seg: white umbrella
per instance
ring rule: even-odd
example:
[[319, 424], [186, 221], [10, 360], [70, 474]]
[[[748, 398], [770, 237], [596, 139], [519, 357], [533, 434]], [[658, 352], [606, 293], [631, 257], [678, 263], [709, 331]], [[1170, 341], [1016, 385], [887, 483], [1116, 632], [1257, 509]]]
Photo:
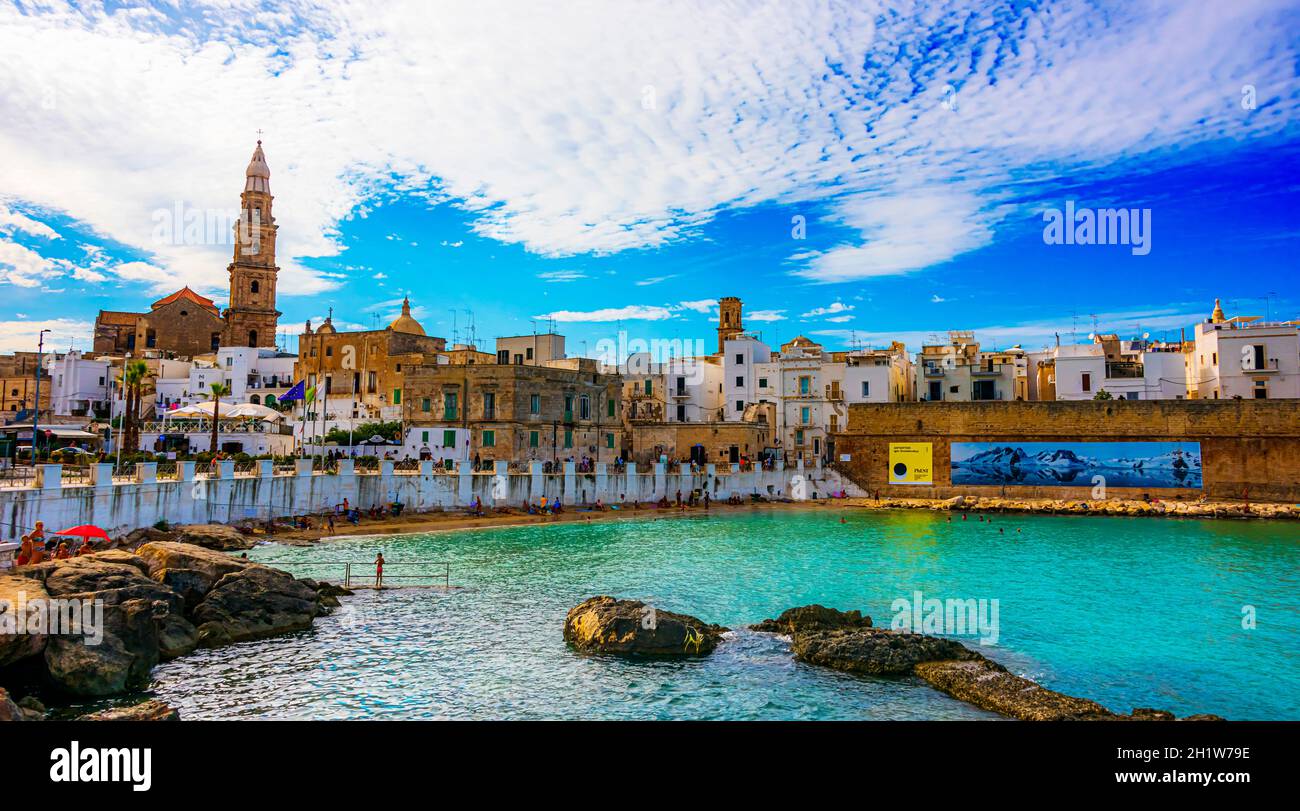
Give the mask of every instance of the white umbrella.
[[228, 406], [222, 410], [222, 416], [228, 415], [234, 418], [251, 418], [274, 421], [283, 419], [283, 414], [273, 409], [263, 405], [250, 403], [242, 403], [232, 406]]

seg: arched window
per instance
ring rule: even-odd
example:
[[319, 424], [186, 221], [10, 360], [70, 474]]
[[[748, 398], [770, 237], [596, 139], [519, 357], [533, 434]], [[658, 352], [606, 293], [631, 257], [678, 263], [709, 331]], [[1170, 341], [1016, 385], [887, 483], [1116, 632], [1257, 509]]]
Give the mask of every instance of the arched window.
[[249, 330], [248, 335], [248, 346], [254, 348], [258, 346], [258, 334], [256, 330]]
[[253, 293], [258, 293], [260, 289], [260, 284], [258, 280], [252, 280], [250, 284], [250, 291]]
[[271, 407], [276, 407], [277, 400], [274, 394], [268, 394], [265, 396], [264, 405]]
[[257, 395], [252, 395], [250, 398], [250, 404], [260, 404], [260, 397]]

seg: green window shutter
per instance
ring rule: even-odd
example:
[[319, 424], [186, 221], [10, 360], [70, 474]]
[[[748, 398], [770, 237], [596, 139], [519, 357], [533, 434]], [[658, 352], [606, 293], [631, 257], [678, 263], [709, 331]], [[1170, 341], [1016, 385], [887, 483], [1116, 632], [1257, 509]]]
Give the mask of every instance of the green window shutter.
[[431, 412], [431, 399], [426, 397], [422, 399], [421, 406], [421, 410], [426, 413]]
[[531, 431], [529, 435], [529, 446], [534, 448], [539, 446], [539, 431]]
[[566, 430], [564, 437], [564, 448], [572, 448], [573, 444], [573, 432], [570, 430]]
[[395, 388], [393, 391], [393, 405], [401, 405], [401, 393], [402, 393], [400, 388]]
[[616, 405], [615, 400], [611, 399], [607, 403], [607, 416], [611, 417], [615, 417], [615, 411]]
[[481, 443], [483, 447], [495, 447], [495, 438], [493, 430], [484, 430], [482, 433], [482, 441]]
[[455, 447], [456, 443], [456, 432], [453, 430], [444, 430], [443, 435], [443, 447]]
[[606, 444], [607, 448], [612, 449], [614, 448], [614, 433], [606, 433]]

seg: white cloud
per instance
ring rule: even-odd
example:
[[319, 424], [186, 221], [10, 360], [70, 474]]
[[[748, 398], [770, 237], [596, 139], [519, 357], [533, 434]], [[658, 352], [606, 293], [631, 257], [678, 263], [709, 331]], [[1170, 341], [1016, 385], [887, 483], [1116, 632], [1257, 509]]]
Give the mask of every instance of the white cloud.
[[81, 348], [89, 348], [93, 325], [89, 322], [66, 318], [43, 320], [28, 320], [0, 321], [0, 352], [30, 351], [34, 352], [37, 348], [40, 330], [47, 329], [52, 331], [44, 336], [44, 344], [47, 349], [56, 348], [65, 348], [70, 345]]
[[946, 301], [946, 299], [940, 296], [936, 293], [937, 294], [933, 294], [930, 300], [933, 303], [941, 303]]
[[685, 301], [679, 302], [676, 306], [678, 309], [689, 310], [697, 313], [706, 314], [710, 312], [719, 305], [717, 299], [704, 299], [702, 300]]
[[9, 232], [20, 231], [31, 235], [53, 240], [62, 238], [53, 228], [20, 212], [9, 208], [0, 201], [0, 232]]
[[591, 311], [558, 311], [532, 317], [539, 319], [546, 319], [564, 323], [593, 322], [609, 322], [625, 320], [666, 320], [674, 317], [674, 313], [666, 307], [637, 305], [631, 305], [618, 308], [608, 308]]
[[548, 283], [560, 283], [571, 282], [589, 278], [586, 274], [572, 270], [559, 270], [555, 271], [549, 271], [538, 274], [538, 278]]
[[44, 281], [61, 275], [67, 269], [67, 263], [61, 260], [47, 258], [27, 247], [11, 241], [0, 239], [0, 282], [6, 282], [20, 287], [31, 288], [39, 287]]
[[819, 307], [802, 314], [803, 318], [827, 316], [851, 311], [855, 309], [855, 305], [847, 305], [838, 300], [825, 307]]
[[846, 316], [829, 317], [825, 319], [827, 322], [836, 323], [846, 323], [852, 320], [853, 316], [849, 315], [844, 315]]
[[637, 286], [651, 286], [677, 277], [677, 273], [668, 275], [647, 278], [638, 280], [633, 283]]
[[757, 310], [745, 313], [743, 317], [745, 320], [759, 322], [772, 322], [786, 320], [785, 309], [777, 310]]
[[[981, 2], [910, 3], [883, 14], [867, 3], [732, 4], [677, 2], [567, 6], [513, 3], [440, 6], [436, 14], [418, 1], [333, 5], [297, 0], [268, 15], [202, 0], [130, 13], [52, 1], [0, 8], [0, 53], [22, 69], [0, 101], [0, 188], [13, 200], [66, 215], [95, 233], [143, 253], [148, 263], [201, 290], [224, 286], [227, 246], [152, 245], [150, 212], [182, 201], [205, 210], [236, 205], [256, 129], [263, 128], [276, 202], [281, 293], [314, 295], [338, 284], [293, 260], [340, 253], [339, 225], [395, 193], [461, 206], [478, 234], [551, 257], [653, 247], [694, 236], [719, 212], [770, 202], [801, 203], [835, 197], [833, 216], [856, 233], [837, 248], [797, 255], [790, 270], [812, 281], [835, 282], [917, 271], [987, 245], [1004, 212], [1001, 199], [1074, 168], [1104, 171], [1130, 157], [1272, 136], [1295, 124], [1297, 38], [1284, 4], [1255, 0], [1208, 4], [1167, 1], [1119, 5], [1103, 14], [1082, 0], [991, 11]], [[1247, 79], [1260, 90], [1260, 106], [1246, 115], [1234, 102]], [[957, 111], [942, 107], [944, 85], [956, 87]]]

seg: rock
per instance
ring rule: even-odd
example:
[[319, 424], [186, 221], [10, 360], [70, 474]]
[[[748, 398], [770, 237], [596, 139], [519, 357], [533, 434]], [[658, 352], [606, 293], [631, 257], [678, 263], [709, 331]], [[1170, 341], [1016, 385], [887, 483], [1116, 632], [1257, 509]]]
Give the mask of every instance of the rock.
[[1171, 721], [1176, 720], [1176, 716], [1171, 712], [1148, 708], [1135, 708], [1129, 717], [1134, 720], [1157, 721]]
[[256, 539], [242, 533], [235, 527], [218, 524], [203, 524], [201, 525], [183, 525], [173, 528], [172, 533], [174, 540], [218, 551], [247, 550], [256, 546]]
[[195, 569], [182, 569], [162, 568], [153, 573], [153, 579], [175, 592], [183, 599], [185, 613], [189, 614], [193, 611], [211, 589], [217, 579], [205, 572]]
[[133, 530], [121, 539], [121, 545], [128, 548], [134, 548], [145, 543], [176, 540], [174, 534], [168, 531], [157, 529], [153, 527], [142, 527]]
[[317, 587], [317, 592], [323, 597], [353, 596], [354, 592], [344, 587], [331, 584], [322, 580]]
[[320, 611], [316, 592], [287, 573], [264, 566], [252, 565], [222, 576], [192, 614], [198, 633], [198, 645], [212, 647], [257, 639], [310, 628], [312, 620]]
[[1225, 721], [1225, 718], [1211, 714], [1193, 714], [1195, 715], [1186, 716], [1179, 720], [1186, 721]]
[[42, 719], [47, 711], [45, 705], [33, 696], [28, 696], [16, 702], [20, 709], [21, 709], [30, 716], [34, 715]]
[[250, 562], [191, 544], [175, 542], [153, 542], [140, 547], [136, 553], [148, 563], [150, 576], [156, 578], [159, 571], [166, 569], [186, 569], [201, 572], [214, 584], [225, 575], [241, 571], [250, 566]]
[[798, 633], [792, 637], [792, 651], [798, 660], [843, 671], [875, 675], [901, 675], [911, 672], [914, 666], [924, 662], [943, 660], [964, 660], [980, 657], [954, 640], [917, 634], [873, 628], [869, 629], [847, 629]]
[[122, 549], [110, 549], [93, 553], [88, 557], [105, 562], [128, 565], [138, 569], [143, 574], [147, 575], [149, 567], [147, 562], [137, 555]]
[[941, 503], [949, 509], [954, 509], [963, 507], [966, 503], [966, 497], [962, 495], [958, 495], [948, 499], [947, 499]]
[[972, 652], [972, 656], [965, 660], [934, 661], [918, 663], [913, 670], [916, 675], [942, 692], [981, 708], [1017, 719], [1038, 721], [1081, 720], [1112, 720], [1120, 717], [1095, 702], [1062, 694], [1042, 687], [1031, 681], [1012, 674], [1000, 665]]
[[[28, 619], [40, 619], [43, 615], [41, 606], [49, 595], [40, 580], [16, 574], [0, 574], [0, 667], [42, 653], [47, 642], [46, 633], [17, 633], [18, 629], [32, 627]], [[25, 612], [27, 618], [20, 618], [17, 613], [21, 610]], [[44, 627], [43, 621], [39, 627]]]
[[21, 708], [11, 699], [7, 691], [2, 687], [0, 687], [0, 722], [11, 721], [23, 721], [28, 719]]
[[84, 721], [180, 721], [179, 711], [158, 700], [150, 700], [133, 706], [105, 710], [80, 716], [77, 720]]
[[813, 631], [852, 628], [872, 628], [872, 619], [868, 616], [864, 616], [857, 610], [844, 612], [817, 604], [787, 609], [775, 619], [767, 619], [750, 627], [755, 631], [786, 634], [790, 634]]
[[82, 634], [51, 635], [45, 647], [45, 664], [50, 678], [66, 692], [84, 696], [103, 696], [147, 686], [149, 671], [162, 659], [181, 655], [194, 649], [193, 628], [184, 617], [184, 600], [179, 594], [143, 574], [140, 565], [130, 562], [114, 562], [94, 555], [53, 562], [45, 575], [45, 587], [51, 596], [99, 607], [102, 639], [96, 639], [96, 629], [83, 617]]
[[578, 650], [607, 653], [661, 656], [706, 655], [714, 651], [726, 628], [706, 623], [692, 616], [656, 609], [636, 600], [619, 600], [610, 596], [599, 596], [587, 599], [567, 613], [564, 628], [564, 640]]
[[49, 639], [44, 654], [48, 674], [62, 689], [79, 696], [103, 696], [147, 687], [150, 669], [159, 662], [158, 624], [155, 620], [155, 601], [132, 597], [116, 604], [103, 606], [103, 637], [96, 645], [94, 639], [81, 636], [54, 636]]

